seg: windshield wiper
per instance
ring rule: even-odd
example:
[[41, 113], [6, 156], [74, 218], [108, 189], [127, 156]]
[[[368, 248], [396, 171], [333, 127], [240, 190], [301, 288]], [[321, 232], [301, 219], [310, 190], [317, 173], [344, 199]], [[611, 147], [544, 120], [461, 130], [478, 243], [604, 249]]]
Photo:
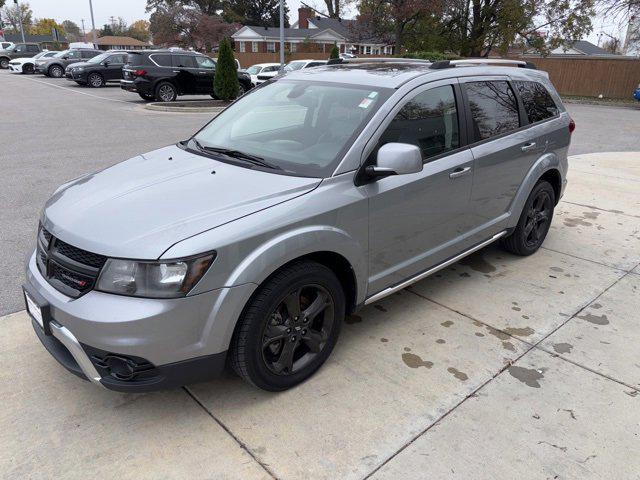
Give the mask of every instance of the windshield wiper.
[[246, 161], [254, 165], [268, 168], [276, 170], [282, 170], [282, 168], [266, 161], [261, 157], [243, 152], [238, 150], [221, 147], [205, 146], [201, 144], [195, 137], [193, 140], [197, 147], [202, 151], [222, 154], [229, 157]]

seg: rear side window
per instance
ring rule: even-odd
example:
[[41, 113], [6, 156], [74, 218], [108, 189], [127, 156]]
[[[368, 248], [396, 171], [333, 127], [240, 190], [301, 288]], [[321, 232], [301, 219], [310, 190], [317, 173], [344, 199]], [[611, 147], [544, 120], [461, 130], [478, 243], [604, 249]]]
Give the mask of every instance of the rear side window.
[[392, 142], [409, 143], [417, 146], [421, 149], [423, 160], [457, 148], [459, 144], [459, 131], [455, 98], [452, 86], [447, 85], [425, 91], [417, 95], [400, 110], [382, 135], [380, 145]]
[[87, 50], [89, 51], [82, 51], [81, 54], [82, 58], [92, 58], [98, 55], [101, 52]]
[[39, 52], [40, 50], [38, 46], [36, 45], [27, 45], [27, 51], [30, 52]]
[[526, 114], [530, 123], [534, 123], [558, 115], [559, 111], [551, 96], [545, 87], [538, 82], [530, 81], [515, 81], [514, 84], [523, 102]]
[[517, 100], [507, 81], [484, 81], [482, 82], [470, 82], [465, 84], [472, 116], [475, 139], [482, 140], [503, 134], [519, 128], [520, 124]]
[[142, 65], [144, 60], [144, 58], [141, 54], [137, 53], [129, 53], [127, 56], [126, 63], [133, 66]]
[[188, 55], [173, 55], [173, 66], [177, 67], [186, 68], [197, 68], [197, 65], [194, 56]]
[[155, 54], [150, 56], [151, 59], [159, 66], [165, 67], [169, 67], [172, 66], [171, 54]]

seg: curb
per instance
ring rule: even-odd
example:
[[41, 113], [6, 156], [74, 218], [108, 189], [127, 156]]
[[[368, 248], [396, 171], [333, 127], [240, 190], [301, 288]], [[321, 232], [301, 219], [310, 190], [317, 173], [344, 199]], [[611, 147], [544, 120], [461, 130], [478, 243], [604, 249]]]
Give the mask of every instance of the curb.
[[637, 104], [622, 102], [600, 101], [595, 101], [571, 99], [566, 99], [561, 97], [564, 104], [578, 104], [585, 105], [606, 107], [623, 108], [636, 110], [640, 110], [640, 102], [635, 103]]
[[213, 107], [195, 106], [191, 107], [183, 106], [173, 106], [169, 103], [153, 102], [155, 103], [149, 103], [144, 105], [144, 109], [153, 111], [168, 112], [195, 113], [219, 113], [223, 111], [226, 107]]

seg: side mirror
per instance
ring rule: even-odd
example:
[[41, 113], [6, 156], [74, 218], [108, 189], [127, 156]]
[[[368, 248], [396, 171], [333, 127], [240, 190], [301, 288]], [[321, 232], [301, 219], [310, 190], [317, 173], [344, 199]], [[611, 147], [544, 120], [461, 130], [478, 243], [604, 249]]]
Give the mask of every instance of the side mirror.
[[62, 59], [69, 59], [69, 56], [68, 55], [64, 55], [63, 57], [62, 55]]
[[401, 143], [387, 143], [378, 149], [376, 166], [372, 165], [366, 167], [366, 172], [369, 177], [374, 178], [380, 178], [395, 175], [401, 175], [417, 173], [422, 171], [423, 167], [423, 162], [420, 149], [416, 145]]
[[104, 61], [103, 64], [104, 67], [108, 67], [109, 65], [109, 61]]

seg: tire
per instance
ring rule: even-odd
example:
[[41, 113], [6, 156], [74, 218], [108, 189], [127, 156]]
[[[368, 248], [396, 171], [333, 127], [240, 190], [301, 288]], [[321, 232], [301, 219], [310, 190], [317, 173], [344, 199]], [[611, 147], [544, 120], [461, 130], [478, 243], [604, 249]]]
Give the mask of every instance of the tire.
[[64, 68], [58, 65], [54, 65], [48, 68], [48, 76], [55, 78], [61, 78], [64, 74]]
[[139, 92], [138, 93], [138, 94], [143, 100], [148, 101], [153, 101], [154, 99], [154, 95], [147, 94]]
[[32, 64], [26, 63], [28, 64], [24, 64], [22, 68], [22, 73], [25, 74], [31, 74], [35, 73], [35, 69], [33, 64]]
[[158, 84], [155, 90], [155, 100], [159, 102], [171, 102], [175, 100], [177, 96], [177, 91], [174, 85], [169, 82], [162, 82]]
[[241, 83], [239, 83], [239, 84], [238, 92], [236, 98], [239, 98], [246, 94], [247, 90], [245, 86]]
[[0, 69], [8, 69], [10, 60], [9, 58], [1, 58], [0, 61]]
[[92, 73], [88, 76], [87, 81], [87, 85], [91, 87], [92, 88], [100, 88], [104, 86], [105, 84], [104, 78], [101, 74], [97, 73]]
[[543, 180], [538, 182], [534, 187], [526, 201], [518, 223], [514, 231], [506, 238], [501, 241], [502, 247], [509, 252], [521, 256], [527, 256], [536, 252], [544, 242], [552, 221], [555, 204], [555, 191], [549, 182]]
[[310, 261], [300, 261], [285, 267], [275, 273], [261, 285], [245, 307], [233, 336], [230, 349], [230, 364], [237, 374], [247, 382], [259, 388], [270, 391], [282, 391], [301, 383], [317, 371], [326, 360], [336, 344], [345, 314], [345, 295], [339, 280], [331, 270], [321, 264]]

